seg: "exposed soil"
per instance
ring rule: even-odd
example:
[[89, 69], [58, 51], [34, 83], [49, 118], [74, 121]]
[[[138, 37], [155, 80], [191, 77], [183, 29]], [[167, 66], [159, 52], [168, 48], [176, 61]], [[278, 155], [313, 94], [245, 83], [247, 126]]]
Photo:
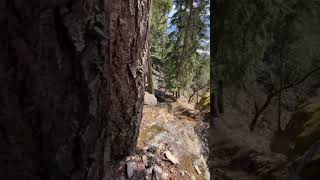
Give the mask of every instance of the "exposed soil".
[[[207, 138], [206, 134], [209, 124], [201, 121], [202, 117], [199, 112], [194, 109], [194, 105], [186, 103], [183, 100], [174, 102], [169, 94], [165, 96], [166, 102], [160, 103], [156, 106], [152, 106], [144, 105], [143, 116], [140, 128], [137, 147], [135, 153], [127, 158], [127, 159], [117, 164], [114, 168], [115, 179], [131, 179], [135, 180], [148, 179], [147, 175], [147, 169], [157, 166], [162, 169], [162, 179], [166, 180], [183, 180], [194, 179], [201, 180], [210, 179], [210, 174], [207, 165], [208, 148], [207, 143]], [[129, 162], [134, 162], [132, 178], [128, 178], [126, 163]], [[179, 162], [179, 164], [173, 164], [164, 154], [165, 151], [169, 151]], [[149, 179], [155, 178], [154, 173], [149, 176]], [[199, 171], [198, 173], [196, 167]]]

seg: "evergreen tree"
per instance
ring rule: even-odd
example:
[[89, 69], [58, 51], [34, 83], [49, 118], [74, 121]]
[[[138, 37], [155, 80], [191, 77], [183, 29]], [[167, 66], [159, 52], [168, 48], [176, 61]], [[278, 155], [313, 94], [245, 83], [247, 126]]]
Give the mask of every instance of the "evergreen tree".
[[205, 19], [208, 8], [209, 1], [200, 1], [196, 3], [192, 0], [176, 0], [174, 3], [176, 8], [176, 12], [173, 16], [171, 22], [171, 26], [174, 27], [174, 31], [169, 34], [170, 39], [169, 52], [166, 58], [165, 75], [166, 82], [167, 88], [176, 91], [176, 96], [179, 97], [180, 95], [180, 90], [187, 87], [190, 83], [193, 77], [194, 73], [194, 68], [197, 60], [199, 56], [198, 50], [202, 48], [202, 40], [206, 37], [205, 33], [206, 27]]
[[173, 0], [153, 0], [152, 3], [152, 10], [150, 32], [150, 55], [152, 64], [157, 65], [163, 65], [163, 61], [167, 51], [166, 50], [166, 45], [168, 41], [168, 36], [167, 32], [168, 28], [168, 14], [172, 8], [173, 4]]

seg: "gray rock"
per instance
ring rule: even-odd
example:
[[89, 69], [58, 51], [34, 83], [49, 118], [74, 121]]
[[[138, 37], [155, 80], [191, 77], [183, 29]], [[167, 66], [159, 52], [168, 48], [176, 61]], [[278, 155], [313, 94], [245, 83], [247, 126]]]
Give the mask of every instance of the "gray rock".
[[175, 164], [179, 164], [179, 162], [177, 158], [172, 155], [170, 151], [165, 151], [164, 156], [165, 154], [165, 156], [171, 163]]
[[152, 178], [153, 167], [149, 167], [151, 168], [146, 169], [146, 180], [151, 180]]
[[155, 156], [155, 155], [149, 152], [148, 153], [147, 151], [146, 156], [150, 158], [154, 158]]
[[153, 105], [153, 106], [157, 105], [157, 99], [154, 95], [147, 92], [145, 92], [144, 99], [144, 104], [147, 105]]
[[156, 180], [163, 180], [164, 179], [163, 176], [163, 172], [161, 168], [159, 166], [155, 165], [153, 168], [153, 170]]
[[127, 162], [126, 164], [127, 170], [127, 174], [128, 178], [131, 178], [133, 176], [134, 168], [135, 163], [133, 162]]
[[146, 155], [142, 155], [141, 160], [142, 158], [143, 163], [146, 164], [148, 163], [148, 160]]
[[149, 146], [147, 151], [151, 152], [152, 153], [156, 153], [158, 151], [159, 147], [159, 145], [157, 144], [153, 144]]

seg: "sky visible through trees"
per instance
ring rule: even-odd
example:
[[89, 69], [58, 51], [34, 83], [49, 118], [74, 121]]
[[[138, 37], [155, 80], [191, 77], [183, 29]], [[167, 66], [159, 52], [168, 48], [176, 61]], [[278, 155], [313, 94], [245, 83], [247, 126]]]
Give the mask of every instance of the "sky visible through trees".
[[[209, 38], [210, 40], [210, 11], [207, 11], [206, 18], [205, 16], [205, 21], [207, 25], [206, 30], [206, 36], [208, 37], [207, 39], [203, 41], [204, 46], [209, 45], [210, 43]], [[177, 28], [173, 25], [174, 26], [170, 26], [170, 21], [172, 17], [177, 10], [176, 11], [176, 7], [174, 4], [171, 10], [168, 15], [169, 18], [167, 22], [169, 26], [168, 30], [167, 28], [167, 33], [169, 33], [175, 30]], [[204, 51], [203, 50], [199, 50], [199, 52], [201, 52], [205, 53], [210, 54], [209, 48], [208, 50]], [[209, 6], [208, 7], [209, 9]]]
[[[172, 92], [176, 98], [180, 98], [181, 93], [189, 96], [202, 89], [206, 86], [209, 88], [209, 61], [210, 49], [209, 45], [210, 31], [210, 22], [209, 1], [207, 0], [200, 1], [186, 0], [162, 0], [158, 1], [152, 1], [150, 35], [149, 40], [150, 48], [148, 71], [156, 70], [164, 75], [162, 82], [165, 89], [165, 91]], [[153, 84], [159, 83], [153, 81], [153, 75], [148, 72], [148, 91], [153, 94], [154, 90]]]

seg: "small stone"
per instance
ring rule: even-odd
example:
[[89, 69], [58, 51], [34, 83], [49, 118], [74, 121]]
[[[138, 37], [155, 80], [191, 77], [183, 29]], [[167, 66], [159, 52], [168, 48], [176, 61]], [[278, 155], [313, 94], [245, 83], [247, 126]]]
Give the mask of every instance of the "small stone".
[[169, 175], [167, 174], [169, 173], [164, 172], [162, 176], [163, 178], [163, 180], [167, 180]]
[[149, 167], [151, 168], [146, 169], [146, 180], [151, 180], [152, 178], [153, 167]]
[[147, 169], [146, 172], [147, 175], [152, 175], [153, 167], [151, 167]]
[[158, 150], [159, 148], [159, 144], [158, 146], [156, 145], [150, 145], [148, 149], [148, 151], [152, 153], [156, 153]]
[[178, 159], [173, 156], [170, 151], [165, 151], [164, 156], [165, 154], [165, 156], [171, 163], [175, 164], [179, 164], [179, 163]]
[[174, 170], [172, 169], [169, 170], [171, 171], [169, 172], [174, 173]]
[[133, 162], [128, 162], [126, 163], [127, 169], [127, 174], [128, 178], [130, 178], [134, 175], [133, 174], [134, 169], [133, 168], [135, 163]]
[[153, 171], [155, 175], [156, 180], [163, 180], [164, 179], [163, 176], [162, 172], [163, 174], [163, 172], [161, 168], [159, 166], [155, 165], [153, 168]]
[[161, 143], [160, 144], [158, 149], [160, 150], [160, 151], [165, 148], [165, 144]]
[[146, 153], [149, 147], [147, 146], [146, 145], [143, 149], [144, 152]]
[[198, 166], [194, 166], [194, 168], [195, 168], [197, 173], [200, 175], [202, 174]]
[[142, 157], [141, 158], [144, 164], [148, 164], [148, 160], [146, 155], [142, 155]]
[[154, 158], [155, 156], [155, 155], [149, 152], [145, 154], [147, 155], [146, 156], [150, 158]]
[[180, 171], [181, 175], [181, 176], [185, 176], [185, 172], [184, 171]]

